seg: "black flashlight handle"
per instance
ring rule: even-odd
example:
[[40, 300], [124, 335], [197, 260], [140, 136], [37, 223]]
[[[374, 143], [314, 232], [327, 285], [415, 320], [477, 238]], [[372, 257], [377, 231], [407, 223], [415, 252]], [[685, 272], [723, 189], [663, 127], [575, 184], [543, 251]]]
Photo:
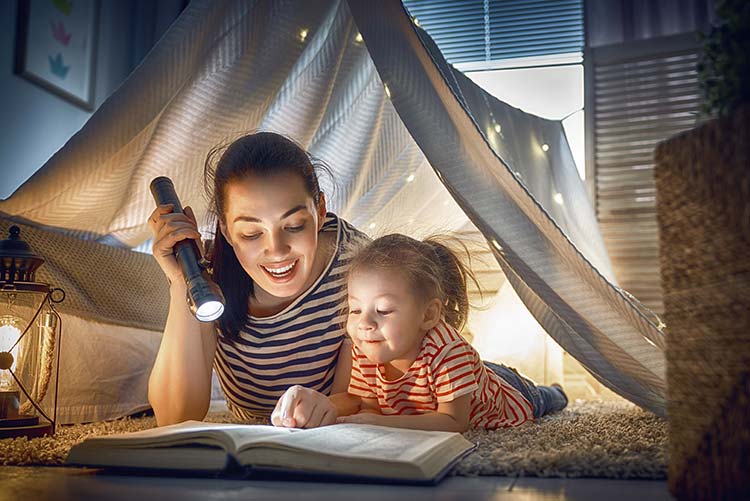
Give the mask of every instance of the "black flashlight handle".
[[[200, 253], [196, 243], [191, 239], [179, 241], [174, 247], [174, 252], [187, 284], [198, 278], [202, 276], [203, 270], [200, 264]], [[150, 187], [151, 192], [157, 205], [164, 205], [169, 204], [173, 205], [173, 213], [184, 213], [182, 206], [179, 200], [172, 182], [168, 177], [161, 176], [152, 180]]]

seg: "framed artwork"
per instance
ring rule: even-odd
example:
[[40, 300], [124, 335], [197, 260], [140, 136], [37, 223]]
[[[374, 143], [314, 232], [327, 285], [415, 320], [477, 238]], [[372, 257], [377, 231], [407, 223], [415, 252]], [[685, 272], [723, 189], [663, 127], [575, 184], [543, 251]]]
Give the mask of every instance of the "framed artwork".
[[15, 69], [17, 74], [87, 110], [94, 110], [95, 67], [99, 0], [20, 0], [17, 31], [16, 56]]

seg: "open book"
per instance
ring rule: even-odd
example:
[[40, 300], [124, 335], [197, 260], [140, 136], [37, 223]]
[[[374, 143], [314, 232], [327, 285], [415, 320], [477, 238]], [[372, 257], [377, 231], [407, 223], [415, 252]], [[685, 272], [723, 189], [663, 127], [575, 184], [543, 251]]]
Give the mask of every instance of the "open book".
[[459, 433], [409, 430], [371, 425], [339, 424], [306, 430], [257, 425], [227, 424], [189, 421], [184, 423], [136, 432], [90, 438], [73, 447], [67, 459], [67, 464], [102, 467], [117, 467], [152, 470], [179, 470], [184, 472], [205, 473], [229, 472], [241, 468], [252, 478], [290, 474], [304, 478], [343, 479], [389, 482], [437, 483], [458, 460], [475, 447]]

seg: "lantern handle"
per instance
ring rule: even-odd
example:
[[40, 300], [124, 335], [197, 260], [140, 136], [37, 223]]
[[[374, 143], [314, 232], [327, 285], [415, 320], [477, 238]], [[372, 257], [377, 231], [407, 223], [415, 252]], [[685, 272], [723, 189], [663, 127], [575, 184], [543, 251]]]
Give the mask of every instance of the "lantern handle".
[[[49, 293], [49, 298], [53, 303], [58, 304], [65, 300], [66, 296], [65, 292], [63, 289], [59, 288], [52, 288]], [[55, 297], [56, 292], [57, 293], [61, 294], [60, 295], [59, 299]]]

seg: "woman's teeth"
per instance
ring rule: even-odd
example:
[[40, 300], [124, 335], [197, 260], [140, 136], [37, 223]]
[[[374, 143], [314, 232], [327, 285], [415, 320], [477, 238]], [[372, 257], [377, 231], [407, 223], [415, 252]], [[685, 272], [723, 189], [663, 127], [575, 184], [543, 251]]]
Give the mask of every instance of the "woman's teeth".
[[266, 266], [261, 265], [268, 273], [275, 277], [282, 277], [289, 274], [296, 265], [298, 260], [295, 260], [294, 262], [286, 266], [278, 268], [270, 268]]

